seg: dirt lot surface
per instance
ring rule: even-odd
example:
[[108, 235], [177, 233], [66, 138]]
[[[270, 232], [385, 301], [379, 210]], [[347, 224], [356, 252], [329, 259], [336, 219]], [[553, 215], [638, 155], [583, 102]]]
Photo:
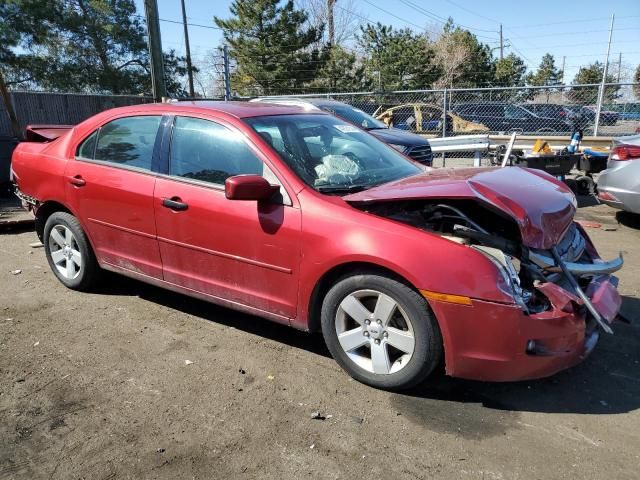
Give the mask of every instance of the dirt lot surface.
[[[320, 338], [116, 276], [108, 276], [104, 287], [91, 295], [65, 289], [49, 271], [42, 249], [28, 247], [36, 238], [32, 231], [0, 234], [0, 478], [105, 479], [136, 478], [188, 479], [237, 478], [549, 479], [638, 479], [640, 472], [640, 221], [622, 215], [619, 225], [613, 211], [603, 206], [581, 207], [579, 217], [603, 225], [587, 229], [605, 257], [624, 250], [627, 267], [620, 273], [625, 315], [636, 323], [615, 325], [615, 336], [605, 336], [586, 363], [547, 380], [509, 384], [490, 384], [435, 377], [426, 385], [402, 395], [378, 391], [350, 380], [328, 356]], [[318, 411], [325, 420], [311, 418]]]

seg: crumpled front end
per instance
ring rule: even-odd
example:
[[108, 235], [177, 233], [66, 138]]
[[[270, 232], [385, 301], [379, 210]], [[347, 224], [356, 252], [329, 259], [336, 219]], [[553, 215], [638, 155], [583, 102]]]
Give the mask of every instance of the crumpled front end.
[[[622, 301], [616, 289], [618, 280], [612, 274], [623, 266], [622, 257], [607, 261], [602, 260], [581, 225], [561, 217], [556, 228], [562, 225], [562, 233], [537, 244], [523, 240], [523, 230], [516, 220], [482, 202], [454, 199], [426, 199], [421, 200], [379, 202], [361, 207], [370, 213], [399, 221], [436, 234], [476, 252], [495, 265], [496, 278], [486, 280], [513, 301], [500, 303], [488, 298], [461, 297], [454, 291], [422, 291], [438, 319], [444, 340], [446, 371], [449, 375], [472, 379], [498, 381], [515, 381], [548, 376], [582, 361], [594, 348], [601, 332], [612, 333], [610, 324], [616, 319]], [[469, 276], [474, 274], [473, 265], [469, 265]]]
[[439, 320], [445, 342], [446, 370], [449, 375], [471, 379], [495, 381], [513, 381], [546, 377], [579, 363], [587, 357], [595, 347], [601, 332], [613, 333], [610, 325], [617, 317], [621, 304], [621, 298], [617, 291], [618, 280], [612, 273], [622, 267], [622, 257], [606, 262], [601, 259], [583, 229], [574, 222], [559, 243], [548, 250], [536, 250], [521, 248], [519, 259], [493, 247], [473, 246], [494, 258], [511, 290], [515, 302], [511, 305], [472, 299], [469, 306], [429, 298], [430, 304]]

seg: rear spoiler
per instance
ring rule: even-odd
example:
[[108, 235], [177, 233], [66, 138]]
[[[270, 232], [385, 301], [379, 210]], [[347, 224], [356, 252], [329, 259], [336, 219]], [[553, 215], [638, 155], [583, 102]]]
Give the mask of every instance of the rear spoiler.
[[44, 124], [40, 125], [29, 125], [26, 127], [25, 136], [26, 141], [43, 143], [53, 141], [74, 127], [73, 125], [47, 125]]

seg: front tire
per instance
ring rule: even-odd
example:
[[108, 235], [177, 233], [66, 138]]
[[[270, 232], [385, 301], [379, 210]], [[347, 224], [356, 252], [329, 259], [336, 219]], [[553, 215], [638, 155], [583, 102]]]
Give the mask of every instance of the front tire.
[[325, 296], [322, 306], [321, 319], [323, 335], [328, 348], [336, 362], [355, 379], [371, 386], [389, 390], [407, 389], [423, 381], [442, 360], [442, 339], [437, 323], [426, 301], [418, 292], [396, 279], [376, 274], [357, 274], [340, 279]]
[[64, 212], [55, 212], [46, 220], [43, 236], [43, 242], [47, 259], [53, 272], [60, 282], [70, 289], [86, 291], [96, 283], [99, 273], [99, 268], [95, 256], [86, 236], [77, 219], [71, 214]]

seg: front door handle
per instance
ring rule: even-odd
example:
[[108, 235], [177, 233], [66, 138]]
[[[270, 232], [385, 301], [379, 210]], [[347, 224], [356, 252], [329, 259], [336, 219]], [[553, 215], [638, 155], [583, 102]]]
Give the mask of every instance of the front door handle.
[[162, 198], [162, 205], [165, 207], [175, 211], [183, 211], [188, 209], [188, 204], [181, 201], [180, 197], [174, 197], [170, 198]]
[[69, 182], [70, 183], [75, 186], [79, 187], [87, 185], [86, 184], [86, 182], [82, 177], [80, 174], [73, 176], [68, 176], [66, 177]]

